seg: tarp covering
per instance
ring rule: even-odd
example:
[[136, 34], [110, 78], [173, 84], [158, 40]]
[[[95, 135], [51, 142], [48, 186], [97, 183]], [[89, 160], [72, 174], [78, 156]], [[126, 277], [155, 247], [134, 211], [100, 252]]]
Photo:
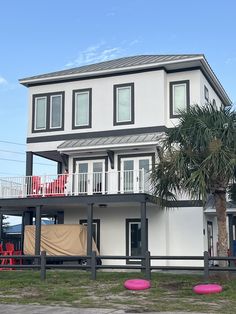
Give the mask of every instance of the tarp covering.
[[[81, 255], [79, 256], [87, 255], [87, 227], [82, 225], [76, 224], [71, 224], [67, 225], [63, 224], [53, 225], [41, 225], [41, 246], [40, 251], [46, 251], [47, 255], [53, 256], [66, 255], [66, 256]], [[31, 225], [25, 226], [24, 239], [24, 254], [29, 255], [35, 255], [35, 226]], [[93, 250], [98, 253], [98, 251], [95, 243], [93, 239]]]

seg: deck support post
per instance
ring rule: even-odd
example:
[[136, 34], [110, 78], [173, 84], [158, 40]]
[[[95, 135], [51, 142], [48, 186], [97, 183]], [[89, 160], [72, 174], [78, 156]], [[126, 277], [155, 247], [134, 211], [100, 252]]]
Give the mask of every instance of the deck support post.
[[[88, 204], [87, 209], [87, 255], [90, 256], [92, 255], [92, 239], [93, 221], [93, 204], [91, 203], [92, 204]], [[90, 259], [86, 262], [90, 264], [91, 260]]]
[[43, 206], [38, 205], [40, 206], [36, 206], [35, 211], [35, 255], [40, 255], [41, 237], [41, 207]]
[[23, 252], [24, 238], [24, 234], [25, 226], [28, 225], [32, 225], [33, 223], [33, 212], [31, 211], [24, 211], [22, 214], [22, 218], [21, 235], [21, 249]]
[[31, 152], [26, 152], [26, 176], [32, 176], [33, 174], [33, 153]]
[[[141, 203], [141, 253], [142, 257], [145, 257], [147, 249], [147, 230], [146, 213], [146, 201], [142, 202]], [[141, 264], [142, 264], [143, 267], [145, 264], [145, 260], [143, 259]]]

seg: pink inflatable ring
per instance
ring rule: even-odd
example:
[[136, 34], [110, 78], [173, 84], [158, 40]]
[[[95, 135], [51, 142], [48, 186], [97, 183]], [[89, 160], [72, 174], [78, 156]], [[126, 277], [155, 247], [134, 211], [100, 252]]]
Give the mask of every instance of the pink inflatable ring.
[[142, 279], [129, 279], [131, 280], [127, 280], [124, 282], [124, 286], [126, 289], [133, 290], [142, 290], [149, 289], [151, 286], [150, 281]]
[[223, 292], [221, 291], [223, 290], [222, 286], [221, 286], [217, 284], [198, 284], [200, 285], [196, 285], [193, 289], [193, 291], [197, 294], [211, 294]]

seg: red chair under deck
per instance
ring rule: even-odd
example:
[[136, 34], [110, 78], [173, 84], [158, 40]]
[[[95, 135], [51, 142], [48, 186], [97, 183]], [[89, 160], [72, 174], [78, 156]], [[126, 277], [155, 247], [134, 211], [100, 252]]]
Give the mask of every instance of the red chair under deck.
[[[19, 259], [11, 258], [12, 255], [22, 255], [22, 251], [18, 250], [15, 250], [14, 245], [13, 243], [9, 243], [9, 242], [5, 244], [6, 250], [4, 251], [2, 251], [2, 255], [7, 256], [9, 256], [9, 258], [5, 258], [1, 260], [1, 265], [11, 265], [22, 264], [22, 259]], [[0, 268], [0, 270], [12, 270], [12, 268]]]

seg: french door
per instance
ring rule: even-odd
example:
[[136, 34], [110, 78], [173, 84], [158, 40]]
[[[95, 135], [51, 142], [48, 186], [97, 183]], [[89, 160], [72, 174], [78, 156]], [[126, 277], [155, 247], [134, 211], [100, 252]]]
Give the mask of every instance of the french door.
[[121, 165], [120, 170], [121, 168], [120, 177], [120, 189], [121, 193], [141, 193], [148, 192], [150, 188], [149, 175], [149, 173], [151, 169], [152, 157], [150, 156], [147, 156], [143, 157], [136, 157], [122, 158], [121, 161]]
[[76, 193], [81, 194], [98, 194], [105, 193], [105, 161], [103, 160], [91, 160], [85, 161], [87, 160], [83, 161], [77, 161], [76, 164]]

